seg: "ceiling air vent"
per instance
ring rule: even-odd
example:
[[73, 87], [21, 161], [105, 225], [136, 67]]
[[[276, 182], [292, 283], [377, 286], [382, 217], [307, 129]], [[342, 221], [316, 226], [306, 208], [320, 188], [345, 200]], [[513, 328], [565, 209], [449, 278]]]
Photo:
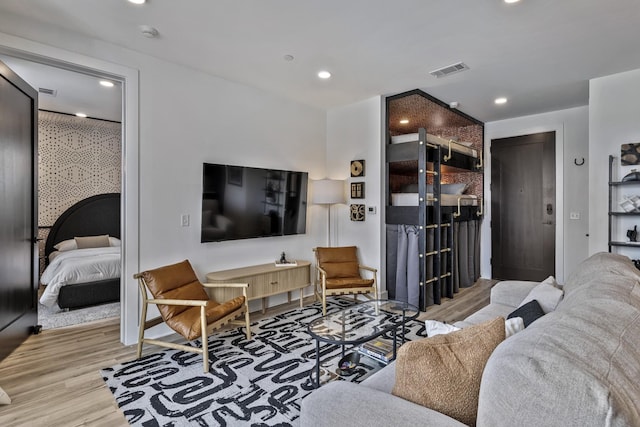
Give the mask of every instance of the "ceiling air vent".
[[55, 97], [57, 93], [57, 90], [45, 88], [39, 88], [38, 91], [39, 93], [52, 96]]
[[445, 77], [446, 76], [463, 71], [470, 69], [467, 65], [462, 62], [459, 62], [454, 64], [450, 65], [431, 71], [432, 72], [428, 73], [437, 78]]

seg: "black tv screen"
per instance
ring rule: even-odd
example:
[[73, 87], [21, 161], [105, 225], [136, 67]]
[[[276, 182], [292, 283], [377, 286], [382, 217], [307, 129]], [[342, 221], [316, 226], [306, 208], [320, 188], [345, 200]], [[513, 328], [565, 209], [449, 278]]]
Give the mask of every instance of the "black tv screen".
[[203, 163], [202, 223], [201, 228], [201, 242], [208, 242], [274, 236], [302, 234], [306, 233], [306, 221], [308, 173], [217, 164]]

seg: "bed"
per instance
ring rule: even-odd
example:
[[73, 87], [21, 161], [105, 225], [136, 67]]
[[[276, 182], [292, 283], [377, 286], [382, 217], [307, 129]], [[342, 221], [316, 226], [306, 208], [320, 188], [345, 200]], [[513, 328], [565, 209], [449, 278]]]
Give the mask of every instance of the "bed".
[[[478, 206], [478, 197], [474, 195], [466, 195], [448, 194], [442, 193], [440, 196], [440, 202], [441, 206], [458, 206], [458, 202], [460, 206]], [[391, 197], [392, 201], [392, 206], [418, 206], [419, 197], [418, 193], [392, 193]], [[427, 205], [432, 206], [434, 201], [432, 193], [427, 193]]]
[[[427, 142], [435, 145], [439, 145], [450, 150], [476, 158], [478, 157], [478, 151], [470, 146], [473, 144], [466, 142], [458, 142], [427, 133]], [[391, 137], [391, 144], [398, 144], [410, 142], [414, 142], [419, 140], [419, 134], [417, 133], [397, 135]]]
[[[441, 184], [440, 203], [441, 206], [478, 206], [478, 196], [470, 194], [465, 194], [469, 186], [468, 183], [455, 183], [451, 184]], [[395, 192], [391, 194], [391, 206], [419, 206], [419, 197], [417, 184], [409, 184], [402, 187], [402, 192]], [[427, 205], [432, 207], [434, 200], [432, 184], [427, 184]]]
[[[71, 309], [119, 301], [120, 297], [120, 271], [121, 261], [119, 240], [120, 236], [120, 193], [109, 193], [92, 196], [73, 205], [58, 218], [51, 229], [45, 245], [45, 255], [47, 266], [40, 281], [47, 285], [40, 299], [41, 304], [52, 306], [56, 301], [61, 309]], [[104, 243], [104, 236], [108, 236], [108, 247]]]

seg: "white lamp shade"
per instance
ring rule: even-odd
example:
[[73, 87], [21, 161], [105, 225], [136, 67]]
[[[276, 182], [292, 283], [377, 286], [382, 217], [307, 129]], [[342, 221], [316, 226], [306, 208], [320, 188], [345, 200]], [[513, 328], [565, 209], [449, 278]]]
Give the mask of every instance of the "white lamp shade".
[[340, 180], [323, 179], [313, 181], [313, 194], [312, 203], [317, 204], [333, 204], [346, 203], [344, 185], [344, 181]]

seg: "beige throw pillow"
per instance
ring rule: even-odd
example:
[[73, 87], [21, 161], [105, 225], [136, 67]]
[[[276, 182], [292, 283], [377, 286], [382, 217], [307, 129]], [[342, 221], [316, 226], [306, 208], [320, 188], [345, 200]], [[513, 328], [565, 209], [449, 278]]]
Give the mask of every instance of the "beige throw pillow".
[[505, 339], [505, 318], [499, 317], [489, 321], [446, 334], [407, 343], [399, 349], [396, 361], [396, 381], [391, 394], [440, 412], [468, 425], [474, 425], [476, 420], [480, 383], [484, 367], [489, 357], [497, 345]]
[[102, 247], [110, 247], [109, 235], [101, 235], [99, 236], [75, 237], [74, 239], [77, 245], [77, 249], [95, 248]]

